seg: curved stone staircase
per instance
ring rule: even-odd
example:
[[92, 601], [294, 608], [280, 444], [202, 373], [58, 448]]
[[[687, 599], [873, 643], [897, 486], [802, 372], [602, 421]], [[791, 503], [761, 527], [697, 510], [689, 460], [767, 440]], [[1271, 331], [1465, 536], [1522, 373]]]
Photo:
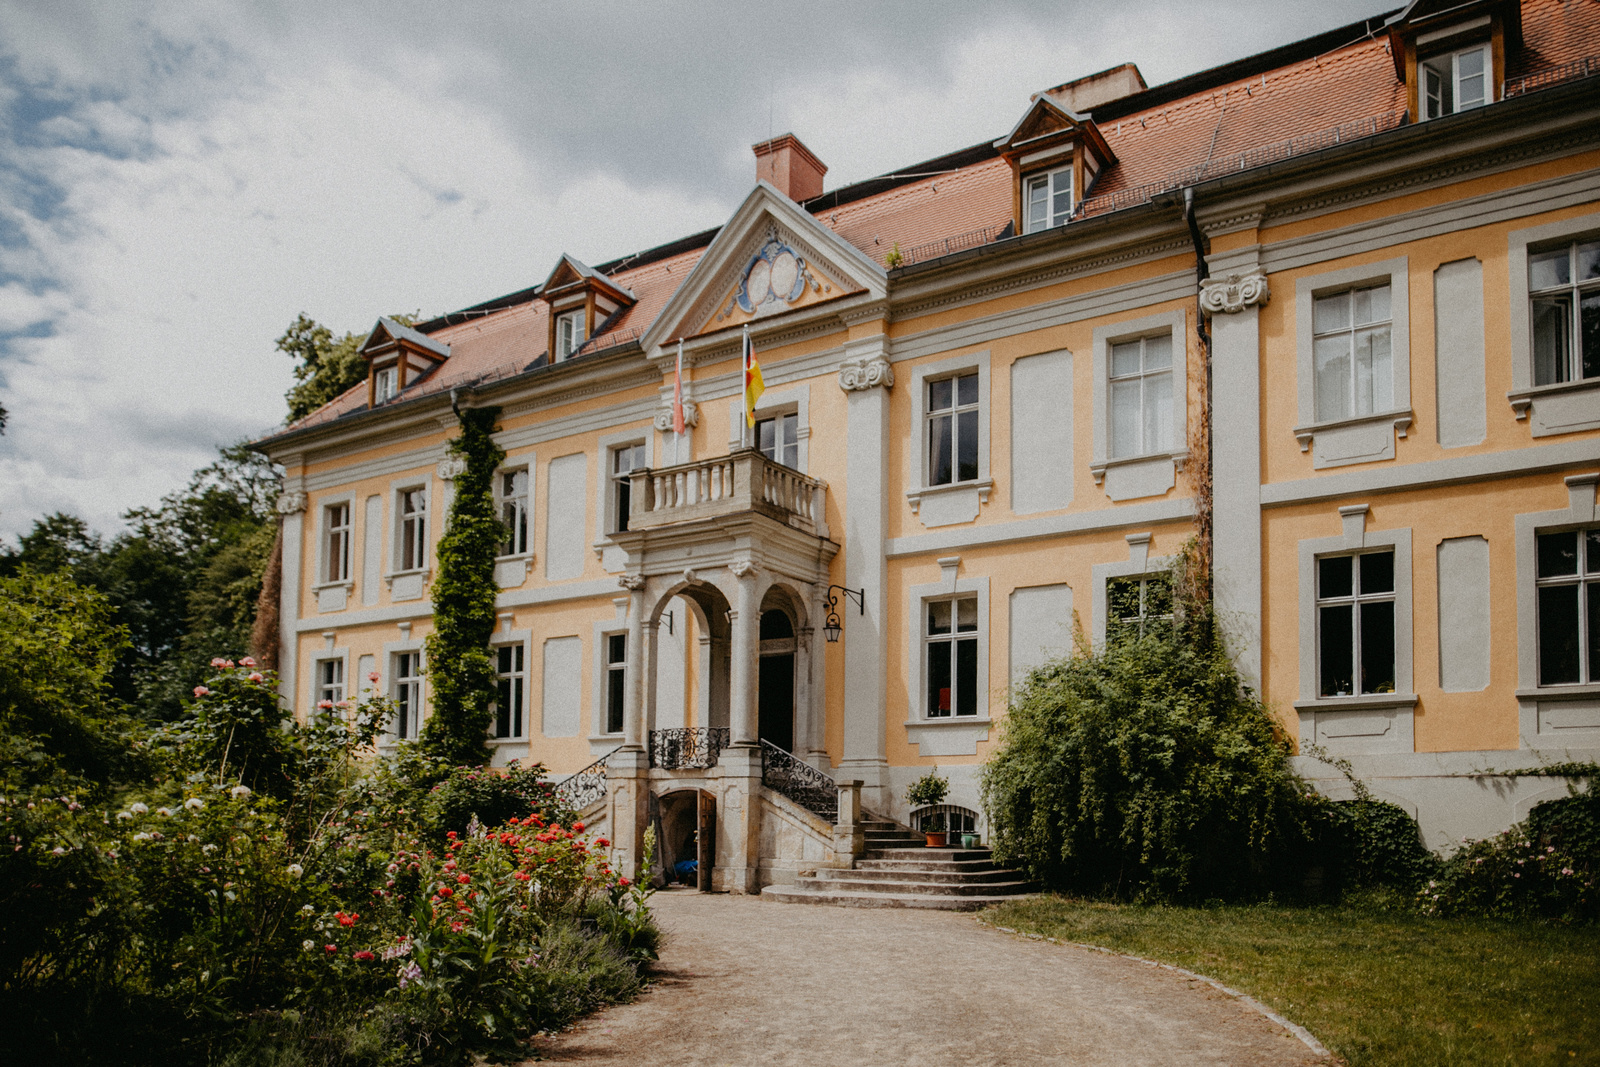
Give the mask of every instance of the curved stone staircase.
[[802, 873], [793, 885], [770, 885], [761, 890], [764, 898], [781, 902], [860, 907], [891, 907], [962, 911], [976, 910], [1034, 891], [1034, 886], [1018, 872], [996, 867], [988, 849], [926, 848], [923, 837], [891, 821], [870, 817], [863, 819], [867, 851], [853, 868], [824, 868]]

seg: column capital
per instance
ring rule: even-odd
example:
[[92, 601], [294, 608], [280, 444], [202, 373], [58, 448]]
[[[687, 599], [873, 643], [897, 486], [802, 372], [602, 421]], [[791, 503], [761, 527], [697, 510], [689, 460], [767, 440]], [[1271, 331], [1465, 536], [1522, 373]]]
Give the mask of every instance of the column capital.
[[275, 509], [279, 514], [287, 516], [295, 514], [305, 510], [308, 504], [308, 496], [304, 491], [286, 491], [280, 494], [275, 505]]
[[881, 356], [846, 359], [839, 367], [839, 385], [844, 392], [864, 391], [879, 387], [887, 389], [894, 385], [895, 379], [893, 368], [887, 359]]
[[465, 472], [466, 466], [466, 460], [458, 456], [448, 456], [437, 463], [436, 473], [441, 480], [450, 481], [455, 479]]
[[1211, 314], [1224, 313], [1229, 314], [1240, 313], [1248, 307], [1266, 305], [1270, 296], [1268, 282], [1264, 273], [1258, 270], [1242, 274], [1232, 274], [1219, 278], [1208, 278], [1200, 284], [1200, 302], [1203, 310]]

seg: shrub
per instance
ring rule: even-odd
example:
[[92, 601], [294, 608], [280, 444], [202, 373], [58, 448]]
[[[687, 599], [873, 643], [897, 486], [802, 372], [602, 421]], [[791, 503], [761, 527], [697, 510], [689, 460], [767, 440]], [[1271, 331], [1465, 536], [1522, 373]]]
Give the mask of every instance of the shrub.
[[465, 832], [474, 820], [483, 825], [502, 825], [535, 814], [545, 821], [562, 822], [570, 816], [554, 793], [552, 784], [544, 780], [545, 768], [537, 763], [525, 768], [514, 763], [503, 771], [476, 767], [453, 767], [446, 770], [441, 780], [433, 784], [421, 806], [424, 825], [431, 841], [442, 846], [449, 831]]

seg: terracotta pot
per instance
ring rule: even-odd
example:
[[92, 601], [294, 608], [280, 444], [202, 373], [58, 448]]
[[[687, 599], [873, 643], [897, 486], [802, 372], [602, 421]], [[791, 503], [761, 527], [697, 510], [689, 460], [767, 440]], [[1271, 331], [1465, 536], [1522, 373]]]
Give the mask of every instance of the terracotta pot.
[[945, 847], [947, 834], [944, 832], [924, 831], [926, 847], [933, 848]]

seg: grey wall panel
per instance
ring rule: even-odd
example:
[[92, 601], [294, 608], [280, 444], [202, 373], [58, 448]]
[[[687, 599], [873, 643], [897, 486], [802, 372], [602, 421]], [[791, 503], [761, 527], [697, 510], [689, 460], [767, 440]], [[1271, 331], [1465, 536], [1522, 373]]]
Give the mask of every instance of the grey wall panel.
[[1442, 264], [1434, 273], [1437, 403], [1437, 436], [1443, 447], [1458, 447], [1482, 443], [1486, 436], [1486, 396], [1484, 304], [1481, 262], [1474, 258]]
[[547, 466], [546, 540], [545, 549], [546, 576], [547, 580], [565, 580], [579, 577], [583, 574], [586, 545], [586, 501], [587, 455], [579, 453], [555, 458]]
[[364, 606], [373, 606], [379, 603], [379, 588], [382, 578], [383, 501], [380, 495], [375, 494], [368, 497], [365, 503], [361, 584], [361, 601]]
[[1474, 536], [1442, 540], [1437, 547], [1439, 620], [1439, 677], [1441, 689], [1448, 692], [1476, 692], [1486, 688], [1490, 681], [1490, 630], [1489, 547], [1486, 538]]
[[1013, 683], [1020, 681], [1027, 671], [1049, 660], [1065, 655], [1071, 650], [1073, 629], [1073, 598], [1071, 588], [1064, 584], [1017, 588], [1011, 593], [1009, 609], [1009, 674]]
[[1073, 424], [1072, 353], [1061, 351], [1031, 356], [1016, 360], [1011, 367], [1011, 474], [1013, 511], [1017, 514], [1029, 514], [1068, 507], [1073, 496]]
[[580, 709], [582, 682], [582, 643], [578, 636], [546, 639], [543, 651], [542, 678], [542, 732], [546, 738], [568, 738], [578, 736], [581, 718]]

